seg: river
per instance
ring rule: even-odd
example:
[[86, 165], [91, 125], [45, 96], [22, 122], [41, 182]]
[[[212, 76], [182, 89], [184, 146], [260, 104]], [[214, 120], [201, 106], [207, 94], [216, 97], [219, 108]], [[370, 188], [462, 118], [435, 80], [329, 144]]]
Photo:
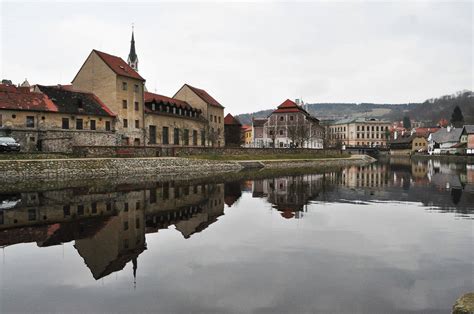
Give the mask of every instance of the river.
[[24, 185], [0, 187], [0, 280], [1, 284], [0, 313], [447, 313], [458, 296], [474, 289], [474, 166], [460, 163], [445, 164], [433, 161], [413, 162], [407, 159], [392, 159], [362, 167], [352, 167], [326, 172], [253, 172], [234, 177], [172, 182], [96, 183], [68, 184], [53, 187]]

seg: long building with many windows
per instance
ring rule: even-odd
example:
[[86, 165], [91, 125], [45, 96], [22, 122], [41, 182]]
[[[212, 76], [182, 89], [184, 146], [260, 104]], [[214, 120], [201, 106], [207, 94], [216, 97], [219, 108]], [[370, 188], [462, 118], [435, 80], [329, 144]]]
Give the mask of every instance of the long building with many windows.
[[345, 119], [334, 122], [327, 126], [327, 135], [330, 146], [338, 146], [340, 145], [348, 147], [387, 147], [387, 141], [390, 137], [389, 127], [391, 122], [374, 119], [358, 118], [353, 119]]

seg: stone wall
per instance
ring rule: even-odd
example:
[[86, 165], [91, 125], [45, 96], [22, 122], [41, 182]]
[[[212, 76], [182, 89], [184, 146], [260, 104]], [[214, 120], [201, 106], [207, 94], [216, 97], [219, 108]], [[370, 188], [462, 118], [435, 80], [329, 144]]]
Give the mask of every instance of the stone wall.
[[226, 155], [230, 156], [241, 155], [265, 155], [286, 154], [290, 155], [301, 154], [309, 154], [313, 156], [331, 156], [343, 154], [341, 150], [292, 149], [278, 148], [254, 148], [232, 147], [198, 147], [168, 146], [145, 147], [129, 146], [77, 146], [72, 149], [74, 156], [80, 157], [145, 157], [172, 156], [183, 157], [197, 155]]
[[132, 177], [135, 176], [145, 177], [165, 174], [171, 178], [178, 176], [195, 175], [205, 175], [217, 172], [232, 172], [241, 170], [243, 167], [237, 163], [231, 162], [223, 162], [187, 159], [182, 158], [91, 158], [89, 159], [23, 160], [0, 160], [0, 183], [13, 182], [21, 182], [27, 180], [57, 181], [74, 179], [75, 180], [110, 178], [126, 176]]
[[21, 151], [24, 152], [37, 152], [35, 151], [62, 153], [73, 153], [73, 146], [95, 145], [117, 145], [117, 136], [115, 132], [111, 131], [70, 130], [46, 130], [17, 129], [13, 129], [0, 133], [0, 135], [10, 136], [16, 139], [21, 145]]

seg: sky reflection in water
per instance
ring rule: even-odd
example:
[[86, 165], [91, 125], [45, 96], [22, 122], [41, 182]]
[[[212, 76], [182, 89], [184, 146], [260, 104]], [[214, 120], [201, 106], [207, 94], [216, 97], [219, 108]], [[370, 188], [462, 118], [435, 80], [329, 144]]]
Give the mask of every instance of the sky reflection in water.
[[463, 164], [408, 163], [402, 160], [323, 174], [289, 175], [273, 178], [219, 182], [154, 182], [145, 184], [71, 188], [35, 191], [9, 191], [2, 194], [0, 241], [2, 247], [0, 312], [129, 313], [133, 312], [168, 313], [327, 313], [447, 313], [458, 296], [473, 289], [473, 259], [474, 168]]

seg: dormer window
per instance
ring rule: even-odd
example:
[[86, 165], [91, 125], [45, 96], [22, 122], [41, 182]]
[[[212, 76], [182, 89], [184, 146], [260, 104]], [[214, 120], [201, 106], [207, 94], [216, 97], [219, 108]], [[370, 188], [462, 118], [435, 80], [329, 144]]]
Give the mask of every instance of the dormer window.
[[80, 99], [77, 99], [77, 106], [79, 109], [83, 109], [83, 103], [82, 98], [78, 98]]

